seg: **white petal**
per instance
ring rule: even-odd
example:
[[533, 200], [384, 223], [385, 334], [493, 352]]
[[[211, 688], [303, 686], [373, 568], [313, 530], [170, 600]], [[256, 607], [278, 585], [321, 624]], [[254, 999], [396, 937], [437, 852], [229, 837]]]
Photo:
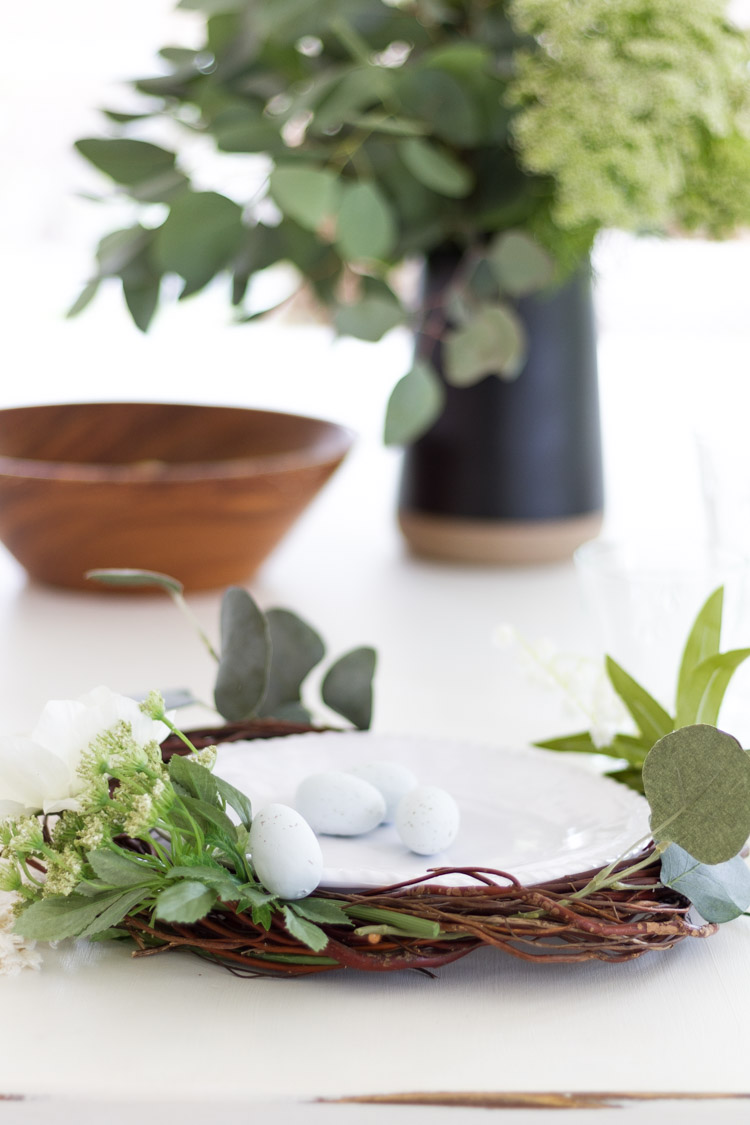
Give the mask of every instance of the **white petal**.
[[0, 799], [0, 822], [9, 819], [15, 819], [19, 817], [38, 812], [39, 808], [33, 808], [12, 800]]
[[31, 811], [41, 810], [46, 798], [52, 795], [59, 797], [70, 795], [71, 789], [71, 775], [65, 763], [43, 746], [30, 739], [20, 736], [6, 736], [0, 739], [0, 798], [21, 804]]
[[66, 810], [71, 810], [77, 812], [81, 811], [81, 804], [75, 797], [69, 796], [68, 797], [52, 798], [45, 800], [43, 807], [43, 812], [47, 815], [54, 813], [59, 813]]
[[31, 735], [32, 739], [48, 749], [66, 763], [71, 774], [75, 774], [82, 753], [102, 728], [100, 717], [96, 710], [87, 707], [78, 701], [50, 701], [45, 706], [38, 722]]
[[141, 746], [153, 741], [160, 743], [170, 733], [165, 724], [154, 720], [142, 712], [138, 703], [131, 698], [111, 691], [109, 688], [101, 686], [81, 698], [80, 702], [96, 711], [100, 718], [102, 730], [110, 729], [121, 721], [130, 723], [135, 741]]

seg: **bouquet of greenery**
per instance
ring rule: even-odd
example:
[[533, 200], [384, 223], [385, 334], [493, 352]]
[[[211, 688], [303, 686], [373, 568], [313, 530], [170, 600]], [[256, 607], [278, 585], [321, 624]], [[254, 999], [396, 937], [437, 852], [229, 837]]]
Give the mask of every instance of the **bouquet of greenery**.
[[[135, 941], [139, 956], [184, 947], [245, 974], [318, 972], [341, 967], [387, 970], [445, 964], [487, 943], [526, 958], [535, 942], [547, 945], [541, 956], [564, 960], [601, 959], [619, 961], [691, 936], [706, 936], [750, 906], [750, 873], [740, 853], [750, 832], [750, 758], [736, 740], [707, 721], [739, 654], [719, 654], [720, 590], [701, 612], [686, 646], [683, 726], [654, 727], [653, 700], [632, 681], [614, 678], [645, 739], [654, 739], [642, 762], [642, 784], [651, 809], [651, 841], [641, 840], [600, 870], [525, 888], [509, 873], [461, 868], [479, 887], [409, 889], [448, 867], [404, 884], [365, 893], [320, 891], [289, 898], [267, 877], [261, 881], [252, 854], [253, 811], [247, 797], [211, 771], [216, 750], [198, 748], [178, 726], [155, 691], [141, 704], [101, 687], [79, 701], [49, 703], [30, 738], [0, 738], [0, 889], [15, 895], [15, 941], [51, 941], [71, 937]], [[234, 625], [220, 661], [219, 682], [233, 664], [229, 649], [249, 651], [265, 631], [245, 605], [245, 626]], [[109, 581], [157, 582], [174, 592], [174, 579], [115, 571]], [[236, 615], [236, 595], [230, 593], [223, 613]], [[686, 916], [691, 902], [705, 921], [690, 921]], [[159, 748], [171, 733], [170, 754]]]
[[[139, 113], [106, 112], [112, 135], [79, 140], [77, 150], [116, 183], [116, 196], [133, 202], [133, 222], [100, 241], [95, 272], [71, 311], [84, 309], [104, 279], [119, 278], [133, 321], [145, 331], [161, 301], [164, 276], [181, 278], [181, 301], [226, 274], [238, 321], [251, 320], [269, 310], [258, 304], [254, 280], [281, 261], [294, 267], [299, 291], [323, 306], [338, 332], [373, 341], [400, 323], [427, 329], [425, 311], [403, 299], [396, 270], [402, 263], [449, 249], [458, 257], [441, 327], [445, 379], [459, 386], [474, 383], [490, 373], [513, 379], [524, 366], [526, 339], [512, 302], [563, 278], [585, 261], [597, 231], [609, 227], [655, 231], [689, 230], [723, 237], [750, 218], [748, 38], [726, 18], [724, 0], [444, 0], [181, 0], [178, 8], [196, 10], [205, 18], [203, 40], [195, 49], [167, 46], [160, 52], [166, 73], [133, 83], [143, 102]], [[421, 360], [395, 389], [387, 417], [387, 440], [408, 442], [426, 429], [442, 410], [443, 385], [430, 365]], [[198, 138], [207, 138], [221, 153], [246, 155], [258, 183], [235, 197], [208, 188], [195, 153]]]

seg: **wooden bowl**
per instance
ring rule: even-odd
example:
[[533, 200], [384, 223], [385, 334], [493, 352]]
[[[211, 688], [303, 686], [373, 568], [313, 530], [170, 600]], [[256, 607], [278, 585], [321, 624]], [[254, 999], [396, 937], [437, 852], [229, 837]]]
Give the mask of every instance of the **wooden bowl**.
[[88, 568], [133, 567], [169, 573], [193, 590], [226, 586], [249, 578], [344, 458], [353, 435], [341, 426], [312, 418], [248, 409], [142, 403], [87, 403], [0, 409], [0, 539], [36, 581], [72, 588], [93, 588], [83, 577]]

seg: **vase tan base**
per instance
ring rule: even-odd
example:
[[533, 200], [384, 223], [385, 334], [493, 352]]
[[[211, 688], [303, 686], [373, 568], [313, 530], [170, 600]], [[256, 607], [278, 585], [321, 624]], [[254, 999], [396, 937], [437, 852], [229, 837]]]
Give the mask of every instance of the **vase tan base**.
[[570, 558], [577, 547], [598, 534], [602, 524], [602, 512], [594, 512], [558, 520], [500, 521], [467, 519], [399, 510], [399, 524], [410, 548], [416, 555], [448, 561], [489, 565], [519, 565], [557, 562]]

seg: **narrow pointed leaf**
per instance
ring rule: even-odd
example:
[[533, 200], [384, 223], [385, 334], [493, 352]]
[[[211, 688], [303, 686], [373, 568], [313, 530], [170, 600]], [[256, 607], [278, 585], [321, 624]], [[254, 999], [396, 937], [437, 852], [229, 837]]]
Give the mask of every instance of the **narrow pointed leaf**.
[[86, 284], [77, 298], [67, 311], [65, 315], [67, 319], [72, 319], [78, 315], [89, 305], [96, 295], [98, 291], [100, 283], [99, 278], [90, 281]]
[[245, 828], [250, 828], [252, 821], [252, 807], [250, 799], [243, 793], [220, 777], [212, 775], [218, 792], [221, 798], [236, 812]]
[[655, 838], [677, 844], [701, 863], [712, 865], [722, 863], [734, 857], [741, 849], [750, 834], [750, 757], [733, 737], [707, 725], [695, 725], [678, 729], [661, 738], [650, 751], [643, 766], [643, 779], [645, 794], [651, 807], [651, 825]]
[[271, 657], [270, 631], [266, 618], [248, 593], [240, 587], [229, 587], [222, 600], [220, 621], [221, 635], [221, 654], [214, 695], [217, 710], [229, 721], [238, 721], [252, 716], [260, 705], [267, 691]]
[[136, 886], [156, 880], [160, 877], [150, 865], [136, 858], [129, 858], [108, 848], [101, 848], [88, 853], [87, 858], [99, 879], [116, 887]]
[[643, 737], [651, 746], [660, 738], [674, 729], [674, 721], [659, 703], [617, 663], [607, 655], [605, 662], [607, 674], [614, 689], [622, 700]]
[[671, 844], [664, 853], [661, 860], [661, 883], [672, 887], [689, 899], [706, 921], [721, 923], [729, 921], [743, 914], [750, 905], [750, 869], [740, 855], [725, 862], [713, 865], [701, 864], [687, 852], [675, 844]]
[[727, 689], [736, 670], [750, 655], [750, 649], [740, 649], [714, 655], [705, 660], [696, 667], [689, 678], [686, 690], [687, 706], [687, 713], [694, 712], [694, 722], [716, 725], [720, 709]]
[[282, 907], [285, 926], [289, 933], [315, 952], [322, 952], [328, 944], [329, 938], [318, 926], [302, 917], [289, 906]]
[[323, 702], [329, 707], [349, 720], [359, 729], [369, 729], [372, 716], [372, 681], [376, 664], [376, 653], [371, 647], [362, 647], [353, 650], [340, 658], [328, 671], [323, 681], [321, 691]]
[[293, 911], [311, 921], [324, 924], [331, 924], [352, 926], [352, 922], [340, 904], [334, 901], [320, 898], [309, 897], [292, 904]]
[[695, 668], [706, 659], [719, 653], [723, 608], [723, 586], [711, 594], [699, 612], [693, 625], [684, 649], [679, 673], [676, 700], [676, 727], [688, 725], [697, 721], [697, 709], [690, 687], [690, 681]]

